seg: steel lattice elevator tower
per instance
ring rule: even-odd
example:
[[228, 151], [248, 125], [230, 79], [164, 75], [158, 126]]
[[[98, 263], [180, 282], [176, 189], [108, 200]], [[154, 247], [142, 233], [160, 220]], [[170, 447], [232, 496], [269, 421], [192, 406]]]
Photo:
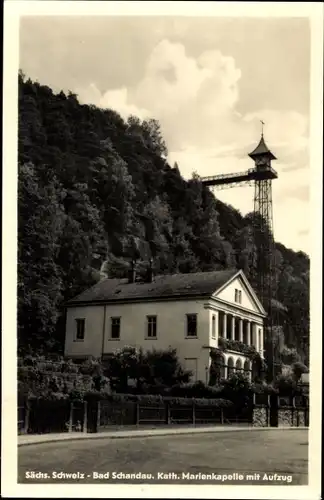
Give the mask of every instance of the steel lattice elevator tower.
[[272, 180], [278, 177], [277, 172], [272, 168], [271, 163], [276, 158], [266, 145], [262, 131], [261, 138], [259, 144], [248, 156], [255, 162], [255, 167], [244, 172], [225, 174], [202, 178], [202, 183], [207, 186], [222, 188], [245, 184], [254, 185], [254, 208], [252, 224], [255, 247], [253, 269], [252, 284], [267, 313], [267, 318], [265, 324], [265, 351], [268, 367], [268, 377], [270, 381], [275, 377], [277, 359], [274, 334], [274, 327], [278, 325], [277, 309], [272, 306], [276, 298], [277, 286], [275, 276], [275, 247], [273, 233], [272, 186]]
[[277, 310], [273, 308], [273, 302], [276, 298], [277, 286], [275, 275], [275, 245], [273, 233], [272, 183], [272, 180], [278, 177], [277, 172], [271, 167], [271, 161], [277, 159], [268, 148], [264, 140], [262, 131], [261, 139], [258, 145], [253, 152], [249, 154], [250, 158], [255, 162], [254, 177], [255, 184], [254, 189], [253, 237], [256, 249], [255, 256], [255, 261], [253, 265], [254, 274], [253, 278], [253, 284], [267, 313], [267, 317], [265, 323], [265, 345], [266, 357], [268, 364], [268, 379], [273, 380], [276, 374], [276, 364], [277, 360], [276, 343], [274, 336], [274, 327], [278, 325]]

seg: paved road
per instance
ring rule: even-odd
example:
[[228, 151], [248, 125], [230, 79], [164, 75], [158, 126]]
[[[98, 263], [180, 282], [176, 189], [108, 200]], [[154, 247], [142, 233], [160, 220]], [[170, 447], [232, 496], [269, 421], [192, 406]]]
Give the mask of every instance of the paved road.
[[[18, 481], [26, 483], [61, 483], [62, 481], [72, 483], [105, 483], [110, 482], [131, 483], [163, 482], [170, 483], [222, 483], [222, 475], [224, 484], [256, 484], [260, 485], [307, 484], [308, 478], [308, 430], [271, 430], [256, 432], [242, 431], [233, 433], [227, 432], [210, 434], [180, 435], [113, 439], [102, 439], [51, 443], [23, 446], [18, 449]], [[124, 475], [142, 473], [142, 477], [136, 478]], [[67, 474], [75, 474], [74, 478], [62, 476]], [[36, 473], [40, 473], [38, 479], [32, 476]], [[113, 473], [120, 474], [117, 478]]]

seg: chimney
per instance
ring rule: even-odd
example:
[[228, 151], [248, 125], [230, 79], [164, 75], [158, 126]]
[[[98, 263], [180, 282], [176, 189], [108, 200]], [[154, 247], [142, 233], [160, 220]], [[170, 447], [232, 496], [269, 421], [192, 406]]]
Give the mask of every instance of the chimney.
[[149, 266], [147, 272], [147, 282], [151, 283], [152, 282], [153, 282], [154, 275], [153, 266], [153, 260], [151, 257], [149, 260]]
[[128, 272], [128, 283], [134, 283], [136, 279], [136, 270], [135, 265], [136, 263], [134, 259], [132, 259], [131, 263], [131, 267]]

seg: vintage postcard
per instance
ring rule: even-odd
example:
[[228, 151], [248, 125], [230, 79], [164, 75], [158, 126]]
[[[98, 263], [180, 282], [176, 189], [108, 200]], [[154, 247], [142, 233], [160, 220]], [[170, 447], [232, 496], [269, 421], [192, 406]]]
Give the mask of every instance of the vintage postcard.
[[320, 498], [322, 269], [323, 4], [319, 3], [12, 1], [6, 1], [4, 11], [4, 56], [3, 283], [2, 492], [5, 497], [251, 498], [316, 500]]

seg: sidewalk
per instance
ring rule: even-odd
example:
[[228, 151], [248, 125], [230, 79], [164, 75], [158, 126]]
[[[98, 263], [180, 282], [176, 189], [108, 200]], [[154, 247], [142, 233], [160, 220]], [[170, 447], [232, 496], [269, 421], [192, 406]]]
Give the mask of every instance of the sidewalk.
[[18, 446], [55, 442], [64, 441], [68, 441], [84, 439], [108, 439], [125, 438], [148, 437], [173, 435], [205, 433], [226, 432], [246, 431], [287, 430], [309, 430], [305, 427], [280, 427], [276, 428], [270, 427], [255, 427], [244, 425], [239, 426], [225, 425], [217, 426], [202, 426], [174, 427], [170, 426], [161, 428], [144, 428], [140, 429], [135, 427], [119, 428], [115, 428], [105, 432], [91, 433], [76, 432], [66, 433], [34, 434], [18, 435]]

